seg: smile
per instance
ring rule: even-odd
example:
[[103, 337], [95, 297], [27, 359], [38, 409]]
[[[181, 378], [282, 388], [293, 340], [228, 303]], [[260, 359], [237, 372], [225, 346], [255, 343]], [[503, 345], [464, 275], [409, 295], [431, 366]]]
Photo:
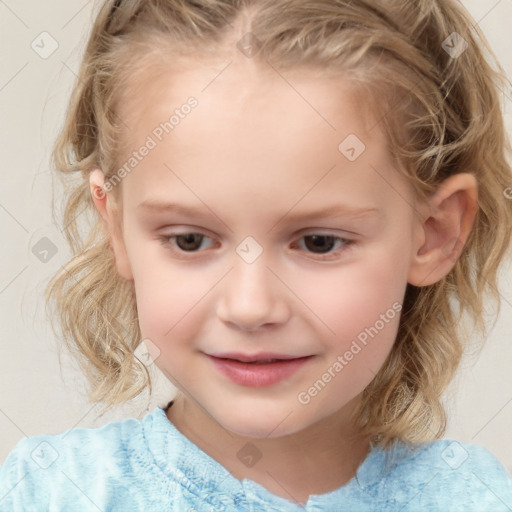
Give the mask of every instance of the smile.
[[271, 358], [249, 361], [242, 361], [235, 359], [208, 355], [216, 370], [232, 381], [238, 384], [251, 387], [261, 387], [270, 386], [279, 382], [291, 376], [314, 356], [310, 356], [284, 359]]

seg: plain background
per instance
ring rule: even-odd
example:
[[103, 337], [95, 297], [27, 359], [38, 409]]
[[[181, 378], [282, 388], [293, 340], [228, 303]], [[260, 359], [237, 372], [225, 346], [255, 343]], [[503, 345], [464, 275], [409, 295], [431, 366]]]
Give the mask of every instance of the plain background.
[[[127, 417], [142, 417], [147, 411], [147, 392], [127, 405], [98, 417], [98, 407], [87, 402], [84, 377], [64, 350], [59, 364], [60, 343], [54, 338], [44, 311], [43, 291], [47, 281], [69, 258], [70, 254], [60, 230], [53, 222], [51, 212], [52, 188], [59, 208], [62, 198], [58, 184], [49, 169], [49, 153], [61, 124], [85, 40], [91, 25], [91, 16], [95, 2], [82, 0], [53, 0], [48, 2], [0, 0], [0, 130], [1, 144], [0, 231], [2, 238], [0, 277], [1, 358], [0, 365], [0, 464], [23, 436], [60, 433], [70, 428], [100, 426], [110, 421]], [[510, 266], [503, 269], [500, 290], [503, 301], [501, 314], [481, 353], [465, 358], [459, 374], [444, 397], [450, 421], [445, 438], [482, 445], [492, 452], [512, 475], [512, 444], [509, 436], [512, 423], [512, 343], [512, 275]], [[484, 32], [510, 78], [512, 74], [511, 35], [512, 0], [464, 0], [464, 4]], [[148, 408], [163, 404], [174, 395], [174, 388], [157, 370], [153, 370], [156, 390]], [[45, 264], [31, 251], [45, 236], [54, 244], [57, 252]], [[48, 32], [59, 46], [48, 58], [42, 58], [31, 46], [45, 36], [45, 49], [51, 49], [51, 40], [41, 32]], [[512, 85], [504, 92], [506, 120], [510, 134], [512, 123]]]

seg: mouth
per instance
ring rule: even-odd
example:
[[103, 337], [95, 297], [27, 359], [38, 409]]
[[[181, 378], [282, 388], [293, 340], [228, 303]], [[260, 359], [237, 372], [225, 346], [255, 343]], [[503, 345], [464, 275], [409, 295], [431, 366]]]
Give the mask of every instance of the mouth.
[[207, 354], [214, 366], [222, 375], [238, 385], [253, 387], [267, 387], [292, 377], [297, 372], [314, 356], [288, 356], [279, 355], [279, 357], [268, 357], [268, 354], [250, 355], [234, 354], [221, 354], [213, 355]]
[[250, 355], [249, 354], [229, 353], [222, 354], [206, 354], [211, 357], [226, 360], [244, 363], [257, 364], [266, 364], [280, 362], [284, 362], [292, 360], [303, 359], [307, 357], [312, 357], [309, 355], [288, 355], [276, 354], [262, 353]]

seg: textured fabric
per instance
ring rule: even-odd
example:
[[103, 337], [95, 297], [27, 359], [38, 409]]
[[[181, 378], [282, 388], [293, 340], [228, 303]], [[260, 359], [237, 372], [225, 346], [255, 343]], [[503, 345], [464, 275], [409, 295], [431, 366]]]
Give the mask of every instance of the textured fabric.
[[[408, 512], [412, 511], [473, 512], [491, 512], [512, 511], [512, 480], [497, 459], [485, 449], [476, 445], [444, 440], [418, 445], [395, 443], [389, 451], [372, 446], [354, 478], [336, 490], [320, 495], [311, 495], [305, 507], [269, 492], [262, 486], [248, 479], [239, 480], [177, 430], [167, 418], [163, 408], [158, 407], [140, 420], [130, 418], [110, 423], [100, 428], [75, 428], [58, 435], [34, 436], [21, 440], [10, 453], [0, 471], [0, 510], [4, 512], [111, 511], [127, 512], [134, 511], [157, 512], [168, 511], [201, 512], [238, 511], [258, 512], [335, 511]], [[240, 453], [250, 454], [250, 446]]]

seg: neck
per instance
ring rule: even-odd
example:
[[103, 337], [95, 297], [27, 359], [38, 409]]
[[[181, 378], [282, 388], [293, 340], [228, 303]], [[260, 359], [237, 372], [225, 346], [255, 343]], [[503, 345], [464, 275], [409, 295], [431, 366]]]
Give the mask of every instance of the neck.
[[[321, 494], [332, 491], [345, 484], [354, 477], [359, 466], [365, 458], [369, 449], [369, 439], [358, 435], [352, 425], [346, 421], [347, 413], [346, 408], [339, 412], [301, 431], [281, 437], [258, 439], [239, 436], [226, 430], [201, 409], [193, 407], [186, 398], [179, 395], [167, 412], [167, 416], [177, 429], [197, 446], [229, 471], [236, 478], [240, 480], [247, 478], [261, 485], [274, 494], [304, 505], [311, 494]], [[248, 445], [246, 456], [247, 463], [240, 463], [245, 454], [239, 450]], [[260, 458], [256, 464], [251, 465], [251, 459], [255, 454]], [[355, 402], [350, 404], [350, 409], [356, 406]], [[231, 455], [238, 453], [240, 457]]]

